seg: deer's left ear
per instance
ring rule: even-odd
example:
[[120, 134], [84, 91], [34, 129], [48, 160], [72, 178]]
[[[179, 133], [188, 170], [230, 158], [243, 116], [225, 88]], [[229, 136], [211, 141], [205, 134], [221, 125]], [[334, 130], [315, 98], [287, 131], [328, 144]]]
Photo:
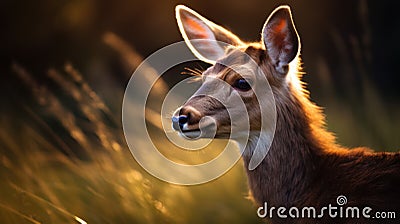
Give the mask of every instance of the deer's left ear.
[[269, 17], [264, 25], [262, 32], [262, 40], [265, 47], [269, 56], [277, 71], [283, 74], [287, 73], [288, 69], [288, 65], [297, 55], [300, 48], [300, 43], [299, 38], [292, 19], [291, 11], [289, 6], [280, 6], [273, 11]]
[[176, 17], [180, 31], [186, 43], [190, 49], [199, 59], [208, 63], [214, 64], [216, 60], [223, 56], [225, 52], [225, 48], [230, 45], [237, 46], [242, 44], [240, 39], [229, 31], [222, 27], [208, 20], [196, 12], [187, 7], [179, 4], [176, 8]]

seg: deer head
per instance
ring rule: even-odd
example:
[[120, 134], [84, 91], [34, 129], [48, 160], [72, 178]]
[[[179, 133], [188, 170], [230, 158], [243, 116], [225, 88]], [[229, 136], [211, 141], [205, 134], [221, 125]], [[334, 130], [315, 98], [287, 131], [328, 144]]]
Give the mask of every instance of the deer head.
[[290, 81], [299, 86], [297, 75], [291, 75], [291, 62], [295, 63], [294, 69], [297, 69], [297, 58], [300, 47], [299, 38], [293, 23], [289, 6], [281, 6], [274, 10], [266, 21], [262, 31], [261, 41], [256, 43], [245, 43], [232, 33], [224, 28], [208, 20], [185, 6], [179, 5], [176, 9], [176, 16], [180, 31], [187, 45], [194, 54], [201, 60], [213, 65], [202, 73], [203, 84], [192, 97], [181, 107], [176, 110], [172, 118], [173, 128], [189, 139], [213, 137], [218, 138], [227, 138], [240, 139], [243, 135], [257, 133], [263, 130], [263, 123], [267, 124], [275, 118], [275, 109], [274, 98], [284, 95]]

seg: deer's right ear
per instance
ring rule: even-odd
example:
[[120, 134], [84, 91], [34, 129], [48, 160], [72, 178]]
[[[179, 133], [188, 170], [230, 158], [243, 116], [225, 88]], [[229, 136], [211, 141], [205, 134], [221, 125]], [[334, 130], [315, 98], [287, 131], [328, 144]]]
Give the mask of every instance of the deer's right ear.
[[179, 4], [176, 8], [176, 18], [181, 33], [187, 45], [197, 58], [208, 63], [214, 64], [216, 61], [224, 55], [225, 48], [230, 45], [237, 46], [242, 44], [240, 39], [229, 31], [222, 27], [206, 19], [194, 11], [187, 7]]

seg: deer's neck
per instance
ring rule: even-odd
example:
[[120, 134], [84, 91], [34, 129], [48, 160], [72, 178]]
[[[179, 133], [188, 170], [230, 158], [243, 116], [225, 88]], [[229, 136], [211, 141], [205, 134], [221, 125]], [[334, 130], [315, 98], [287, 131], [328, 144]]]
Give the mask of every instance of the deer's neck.
[[259, 166], [253, 170], [249, 170], [248, 167], [254, 148], [258, 141], [263, 141], [264, 136], [251, 136], [243, 157], [251, 191], [253, 197], [257, 203], [262, 204], [266, 201], [269, 205], [284, 206], [291, 206], [300, 201], [305, 200], [303, 197], [307, 195], [307, 190], [310, 190], [310, 183], [314, 180], [315, 170], [319, 168], [318, 159], [325, 151], [335, 147], [334, 140], [330, 133], [323, 128], [323, 117], [318, 108], [313, 105], [306, 96], [300, 95], [292, 95], [288, 96], [280, 96], [285, 99], [275, 99], [277, 111], [277, 121], [275, 133], [271, 146], [267, 155]]

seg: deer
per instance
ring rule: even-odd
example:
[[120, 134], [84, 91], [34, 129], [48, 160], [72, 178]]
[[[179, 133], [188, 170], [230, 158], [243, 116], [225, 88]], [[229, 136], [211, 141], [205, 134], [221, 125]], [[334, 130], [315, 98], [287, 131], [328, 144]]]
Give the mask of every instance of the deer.
[[[195, 94], [173, 113], [172, 120], [173, 129], [187, 139], [208, 138], [206, 127], [213, 126], [213, 138], [229, 138], [234, 141], [239, 139], [243, 133], [235, 123], [238, 119], [231, 119], [226, 107], [235, 112], [235, 103], [228, 104], [233, 95], [237, 95], [243, 102], [245, 110], [236, 113], [248, 113], [249, 128], [248, 139], [241, 155], [246, 171], [251, 197], [255, 204], [261, 206], [266, 202], [270, 206], [298, 207], [313, 206], [318, 208], [335, 203], [338, 195], [345, 195], [347, 200], [346, 206], [368, 206], [375, 211], [389, 211], [400, 212], [400, 152], [375, 152], [366, 147], [347, 148], [338, 144], [333, 133], [328, 131], [322, 109], [312, 102], [301, 78], [303, 74], [300, 56], [301, 47], [300, 38], [294, 24], [291, 9], [286, 5], [279, 6], [270, 14], [261, 31], [261, 41], [252, 43], [243, 41], [229, 30], [209, 20], [184, 5], [177, 5], [176, 16], [180, 31], [186, 44], [198, 59], [212, 65], [200, 74], [203, 81], [201, 87], [197, 90], [200, 94]], [[272, 94], [260, 95], [259, 99], [274, 97], [275, 102], [276, 120], [274, 134], [267, 151], [266, 155], [255, 169], [248, 169], [257, 142], [267, 141], [262, 135], [268, 134], [269, 129], [262, 132], [261, 116], [267, 117], [271, 115], [261, 113], [261, 109], [272, 105], [257, 104], [256, 90], [265, 88], [257, 83], [261, 79], [267, 79]], [[327, 217], [316, 219], [301, 218], [288, 220], [275, 216], [266, 218], [271, 223], [380, 223], [387, 221], [399, 223], [398, 217], [394, 220], [378, 220], [370, 218], [346, 219]], [[251, 66], [245, 75], [231, 68], [242, 65], [247, 59], [241, 58], [243, 54], [248, 55], [257, 65], [262, 72], [257, 74]], [[210, 92], [220, 95], [219, 99], [203, 94]], [[209, 125], [205, 117], [211, 118], [213, 125]], [[235, 126], [235, 134], [230, 130]], [[220, 82], [226, 83], [224, 87]]]

